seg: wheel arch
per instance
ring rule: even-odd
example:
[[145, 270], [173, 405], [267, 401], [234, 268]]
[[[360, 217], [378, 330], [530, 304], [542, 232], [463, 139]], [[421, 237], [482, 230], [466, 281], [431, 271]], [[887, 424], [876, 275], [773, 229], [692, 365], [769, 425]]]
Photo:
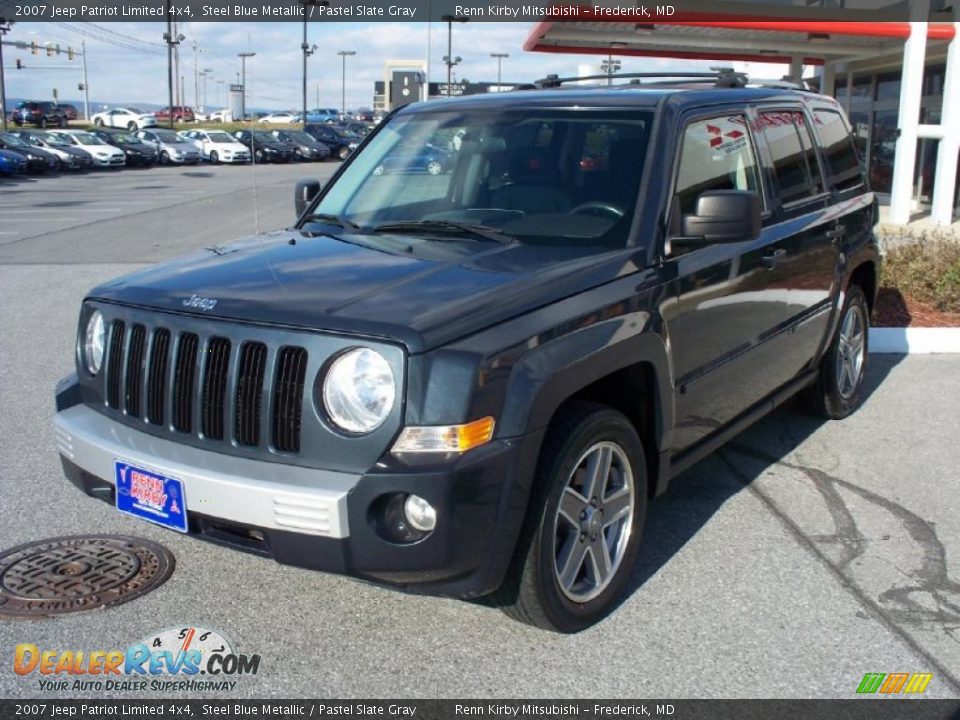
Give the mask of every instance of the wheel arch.
[[873, 260], [864, 260], [853, 269], [849, 276], [848, 285], [856, 285], [860, 287], [864, 293], [866, 297], [869, 309], [872, 312], [875, 306], [878, 290], [877, 266]]

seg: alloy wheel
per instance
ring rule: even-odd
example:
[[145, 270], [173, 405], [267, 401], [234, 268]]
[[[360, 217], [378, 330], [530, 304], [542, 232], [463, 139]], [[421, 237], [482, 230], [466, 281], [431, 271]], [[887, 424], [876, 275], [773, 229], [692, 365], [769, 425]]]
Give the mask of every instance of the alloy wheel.
[[851, 305], [843, 319], [839, 333], [836, 357], [836, 374], [838, 389], [840, 396], [846, 399], [852, 396], [859, 384], [864, 365], [866, 323], [863, 316], [862, 309], [857, 305]]
[[629, 543], [636, 501], [633, 473], [625, 451], [616, 443], [604, 441], [593, 445], [582, 455], [567, 479], [554, 520], [554, 567], [556, 579], [563, 594], [572, 601], [582, 603], [597, 597], [607, 588], [619, 569]]

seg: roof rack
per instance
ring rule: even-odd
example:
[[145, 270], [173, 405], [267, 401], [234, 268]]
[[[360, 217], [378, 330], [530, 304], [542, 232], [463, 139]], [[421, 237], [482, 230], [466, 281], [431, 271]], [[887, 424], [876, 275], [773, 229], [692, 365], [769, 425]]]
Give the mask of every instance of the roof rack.
[[557, 88], [566, 83], [596, 80], [627, 79], [634, 81], [638, 81], [642, 79], [673, 79], [703, 81], [713, 80], [716, 87], [744, 87], [749, 83], [746, 74], [724, 69], [716, 72], [663, 72], [627, 73], [612, 75], [605, 74], [574, 77], [560, 77], [556, 75], [549, 75], [545, 78], [536, 81], [531, 85], [526, 85], [519, 89], [540, 89]]

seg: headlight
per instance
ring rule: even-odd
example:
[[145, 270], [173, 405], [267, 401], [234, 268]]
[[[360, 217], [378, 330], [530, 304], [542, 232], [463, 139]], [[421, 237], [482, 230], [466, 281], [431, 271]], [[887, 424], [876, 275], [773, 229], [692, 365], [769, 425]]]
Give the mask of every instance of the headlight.
[[370, 348], [356, 348], [345, 353], [336, 359], [327, 372], [323, 386], [323, 403], [328, 416], [340, 428], [351, 433], [369, 433], [381, 425], [393, 408], [396, 391], [395, 380], [389, 364], [383, 356]]
[[95, 310], [88, 319], [84, 335], [83, 348], [83, 358], [86, 368], [93, 376], [101, 369], [105, 346], [105, 326], [102, 314]]

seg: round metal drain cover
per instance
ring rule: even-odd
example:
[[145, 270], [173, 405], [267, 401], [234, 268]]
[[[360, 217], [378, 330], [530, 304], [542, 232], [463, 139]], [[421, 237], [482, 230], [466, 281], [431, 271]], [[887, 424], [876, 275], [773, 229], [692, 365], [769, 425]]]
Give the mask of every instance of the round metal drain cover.
[[0, 617], [35, 617], [77, 612], [121, 604], [136, 598], [158, 587], [170, 577], [175, 565], [174, 556], [163, 546], [145, 539], [114, 535], [92, 535], [56, 538], [20, 545], [0, 554]]

